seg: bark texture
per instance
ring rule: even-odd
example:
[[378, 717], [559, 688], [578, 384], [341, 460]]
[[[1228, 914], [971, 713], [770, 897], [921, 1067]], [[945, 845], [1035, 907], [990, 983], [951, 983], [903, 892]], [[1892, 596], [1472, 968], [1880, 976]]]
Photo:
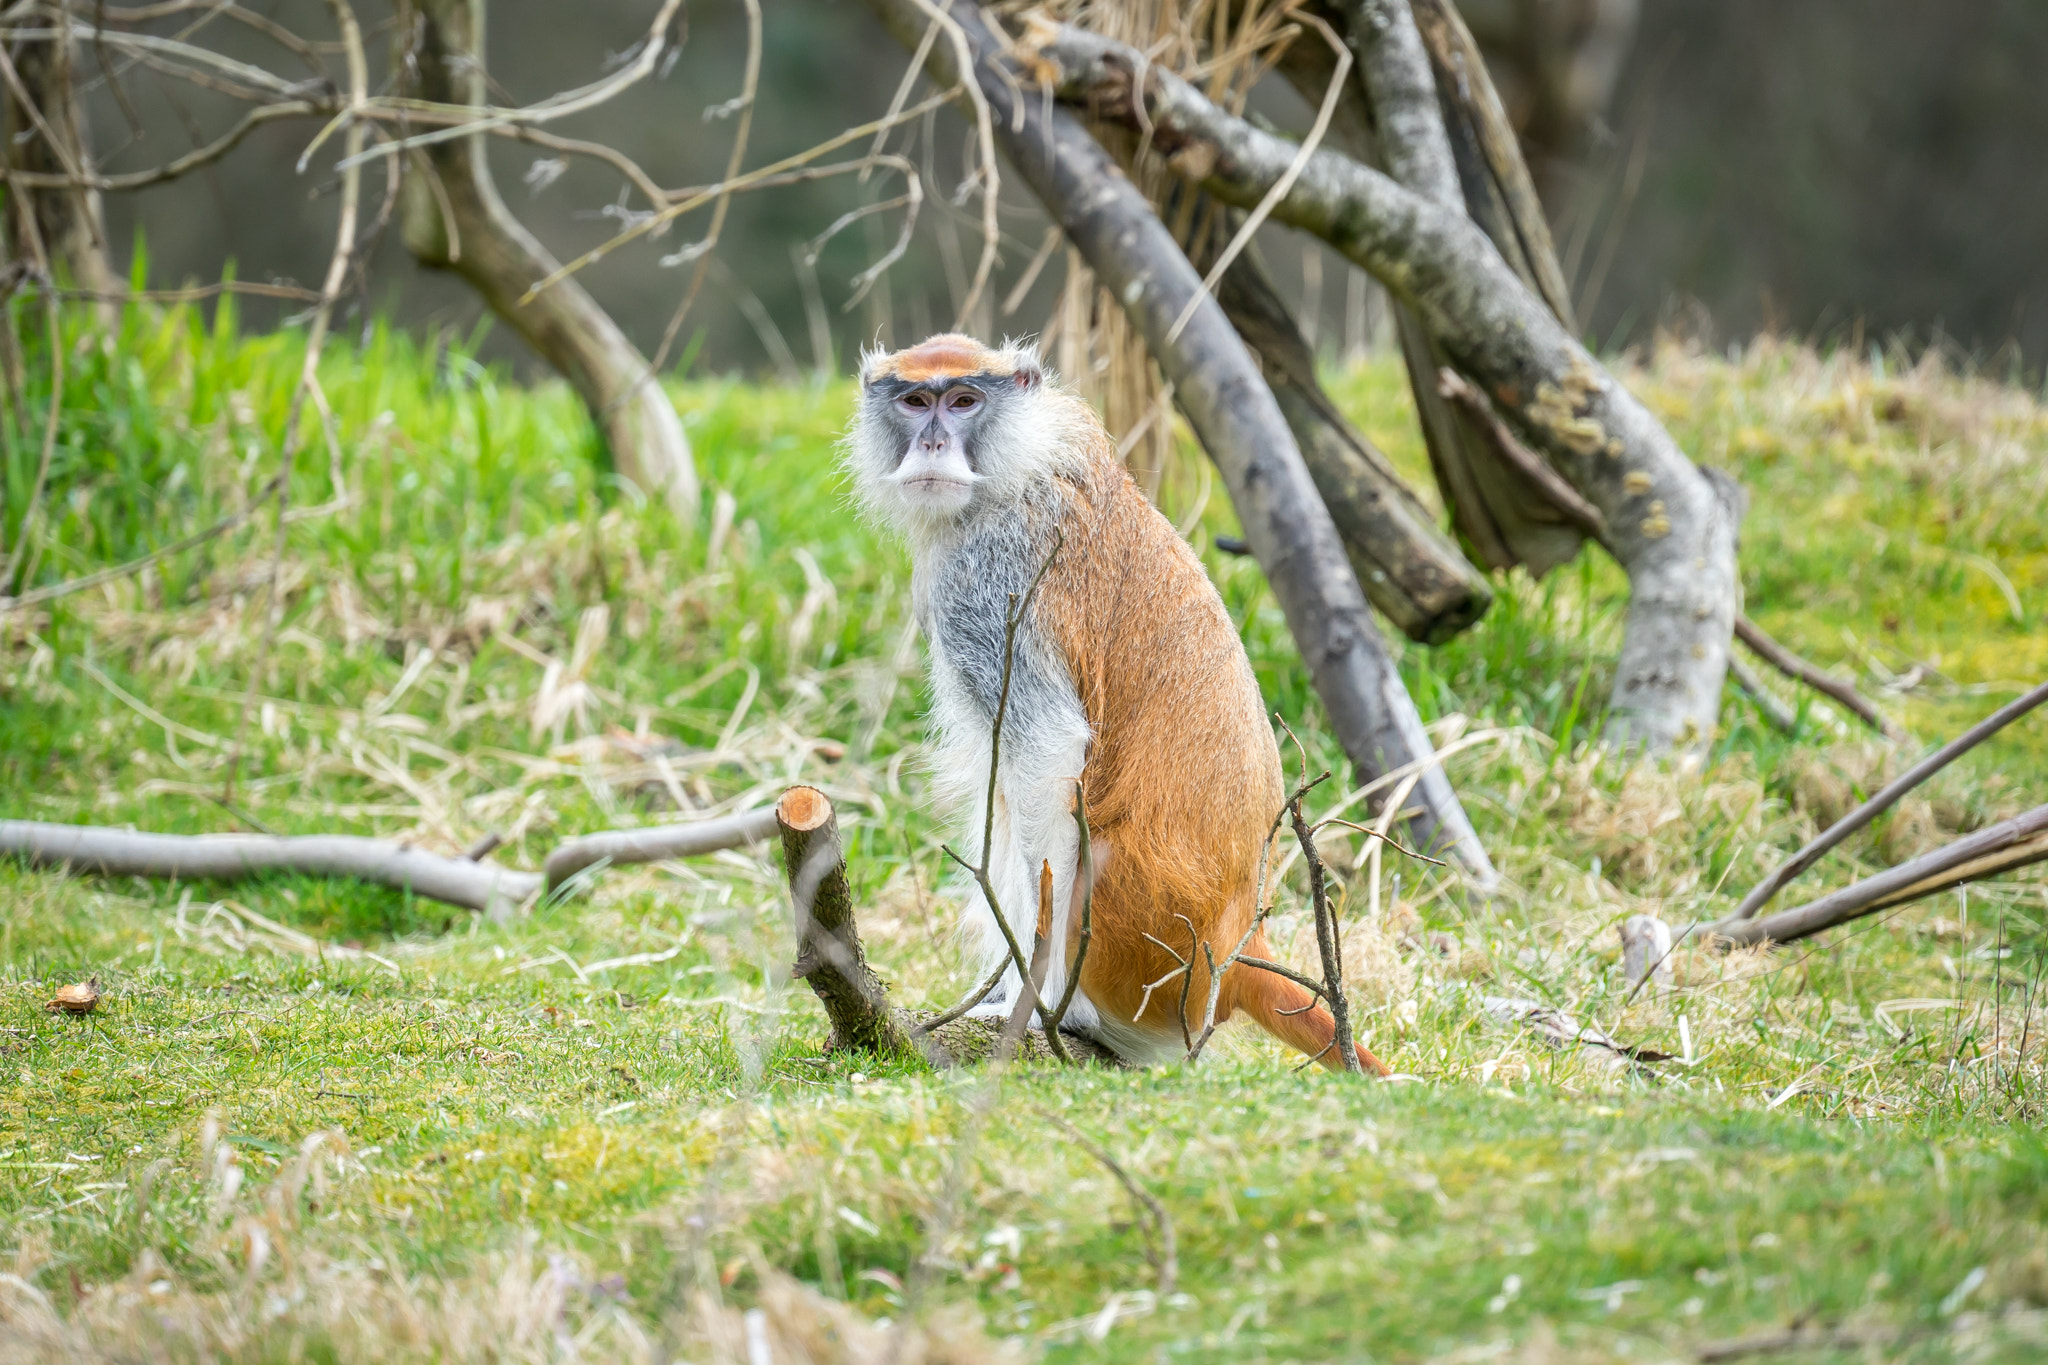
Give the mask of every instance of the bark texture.
[[[77, 180], [93, 175], [89, 138], [73, 85], [74, 43], [68, 38], [20, 43], [11, 54], [21, 88], [3, 85], [5, 156], [7, 170]], [[32, 264], [44, 264], [78, 288], [111, 294], [121, 284], [108, 264], [100, 193], [86, 184], [36, 187], [13, 186], [14, 211], [6, 216], [10, 255]]]
[[852, 899], [832, 802], [811, 786], [795, 786], [787, 790], [775, 808], [796, 917], [797, 954], [791, 975], [806, 982], [823, 1005], [833, 1028], [828, 1049], [851, 1049], [881, 1054], [905, 1053], [914, 1050], [906, 1019], [889, 1005], [887, 990], [867, 962], [854, 920]]
[[[1203, 297], [1174, 341], [1166, 339], [1186, 305], [1201, 296], [1201, 278], [1142, 195], [1074, 116], [1027, 90], [1021, 70], [1002, 56], [1006, 46], [975, 5], [952, 0], [946, 9], [968, 51], [1004, 154], [1143, 334], [1196, 434], [1222, 474], [1251, 547], [1267, 576], [1338, 737], [1363, 779], [1432, 759], [1433, 749], [1385, 647], [1338, 535], [1280, 409], [1251, 356], [1215, 300]], [[1490, 886], [1497, 877], [1440, 765], [1428, 764], [1415, 791], [1421, 810], [1411, 827], [1423, 847], [1451, 854], [1477, 883]], [[930, 20], [918, 0], [869, 0], [870, 5], [905, 45], [916, 48]], [[929, 71], [942, 87], [960, 79], [953, 46], [942, 40], [932, 46]]]
[[765, 840], [778, 829], [774, 808], [764, 807], [728, 816], [649, 828], [603, 831], [568, 841], [556, 847], [544, 861], [545, 885], [551, 890], [596, 864], [633, 864], [694, 856]]
[[[772, 810], [781, 836], [798, 929], [797, 956], [791, 975], [806, 982], [825, 1008], [831, 1027], [827, 1050], [854, 1050], [881, 1056], [918, 1055], [937, 1069], [996, 1058], [1005, 1021], [986, 1017], [958, 1018], [929, 1029], [917, 1016], [890, 1004], [886, 986], [867, 962], [858, 930], [835, 813], [829, 798], [813, 787], [791, 787]], [[1121, 1066], [1117, 1055], [1084, 1036], [1062, 1033], [1069, 1060]], [[1027, 1030], [1005, 1051], [1013, 1059], [1057, 1061], [1041, 1030]]]
[[[1411, 638], [1430, 645], [1448, 641], [1480, 618], [1493, 600], [1489, 585], [1395, 472], [1385, 456], [1346, 420], [1316, 378], [1314, 355], [1255, 253], [1247, 250], [1224, 275], [1216, 291], [1219, 303], [1260, 367], [1348, 553], [1354, 571], [1371, 604]], [[1193, 263], [1206, 274], [1210, 262], [1198, 255]]]
[[[1715, 726], [1735, 612], [1735, 522], [1731, 510], [1646, 408], [1600, 367], [1463, 212], [1432, 202], [1341, 153], [1317, 150], [1277, 205], [1273, 217], [1323, 237], [1409, 304], [1452, 363], [1482, 388], [1499, 411], [1605, 519], [1609, 546], [1631, 578], [1631, 601], [1613, 696], [1609, 738], [1625, 747], [1689, 749], [1706, 741]], [[1139, 53], [1070, 27], [1041, 25], [1028, 42], [1034, 74], [1051, 79], [1060, 97], [1152, 129], [1153, 144], [1177, 171], [1231, 204], [1253, 205], [1284, 175], [1299, 149], [1220, 110], [1183, 80], [1149, 66], [1142, 115], [1135, 102], [1134, 73], [1144, 67]]]
[[0, 853], [20, 856], [32, 866], [67, 868], [104, 875], [230, 881], [279, 872], [352, 878], [398, 888], [419, 896], [501, 917], [540, 888], [540, 876], [482, 862], [444, 857], [382, 839], [334, 835], [290, 836], [232, 834], [176, 835], [26, 821], [0, 821]]
[[[1378, 165], [1427, 197], [1470, 213], [1525, 282], [1538, 290], [1570, 330], [1569, 312], [1557, 305], [1564, 291], [1539, 203], [1526, 225], [1513, 214], [1534, 201], [1513, 191], [1528, 178], [1510, 128], [1504, 146], [1495, 140], [1493, 122], [1478, 110], [1489, 97], [1498, 106], [1482, 62], [1474, 77], [1438, 63], [1437, 47], [1444, 25], [1414, 22], [1406, 8], [1383, 0], [1310, 1], [1310, 9], [1347, 35], [1356, 60], [1330, 138], [1361, 162]], [[1523, 564], [1539, 575], [1576, 555], [1582, 539], [1494, 446], [1484, 425], [1439, 393], [1434, 378], [1447, 359], [1411, 306], [1394, 300], [1395, 328], [1435, 478], [1457, 532], [1480, 563], [1499, 570]], [[1283, 54], [1279, 68], [1306, 99], [1320, 100], [1336, 72], [1327, 44], [1296, 42]], [[1511, 169], [1505, 180], [1493, 171], [1490, 146]], [[1398, 171], [1386, 159], [1396, 146], [1403, 151]], [[1383, 134], [1375, 125], [1383, 113], [1391, 124]], [[1376, 80], [1381, 93], [1369, 99], [1368, 86]]]
[[[416, 149], [406, 175], [401, 208], [405, 243], [420, 262], [460, 274], [579, 393], [603, 435], [619, 474], [689, 524], [695, 520], [700, 491], [687, 439], [675, 409], [643, 356], [575, 278], [563, 279], [528, 302], [519, 302], [528, 289], [560, 264], [508, 210], [495, 188], [486, 153], [487, 136], [479, 131]], [[432, 102], [471, 106], [485, 104], [484, 0], [407, 0], [401, 8], [401, 64], [415, 75], [414, 95]]]

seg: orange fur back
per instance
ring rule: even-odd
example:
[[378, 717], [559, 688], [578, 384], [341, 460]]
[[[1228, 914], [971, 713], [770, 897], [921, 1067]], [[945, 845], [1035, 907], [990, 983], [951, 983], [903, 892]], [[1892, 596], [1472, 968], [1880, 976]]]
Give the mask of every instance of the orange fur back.
[[[1098, 422], [1090, 424], [1094, 442], [1081, 475], [1069, 481], [1062, 545], [1041, 587], [1038, 611], [1067, 661], [1093, 736], [1083, 777], [1095, 855], [1093, 937], [1081, 984], [1102, 1014], [1173, 1044], [1201, 1027], [1209, 986], [1201, 942], [1220, 960], [1235, 948], [1254, 915], [1259, 858], [1271, 821], [1285, 799], [1279, 757], [1255, 678], [1229, 615], [1195, 555], [1131, 480]], [[1282, 978], [1240, 967], [1227, 972], [1218, 1001], [1219, 1022], [1238, 1009], [1283, 1040], [1312, 1054], [1328, 1045], [1334, 1026], [1326, 1010], [1283, 1016], [1280, 1012], [1310, 1002], [1306, 991]], [[1174, 970], [1175, 962], [1148, 934], [1192, 957], [1197, 965], [1186, 993], [1188, 1019], [1179, 1019], [1180, 981], [1175, 981], [1145, 1002], [1145, 985]]]

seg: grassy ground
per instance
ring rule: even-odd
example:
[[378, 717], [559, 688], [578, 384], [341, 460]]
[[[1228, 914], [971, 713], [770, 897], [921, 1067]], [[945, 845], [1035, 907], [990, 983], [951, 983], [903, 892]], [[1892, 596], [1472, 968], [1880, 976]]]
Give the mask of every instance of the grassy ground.
[[[375, 888], [300, 880], [181, 887], [0, 869], [0, 1332], [0, 1360], [114, 1357], [268, 1359], [747, 1359], [751, 1331], [777, 1359], [888, 1359], [879, 1320], [922, 1323], [925, 1360], [1669, 1360], [1717, 1339], [1799, 1323], [1876, 1335], [1840, 1357], [2035, 1359], [2048, 1303], [2048, 1149], [2041, 1136], [2047, 884], [1984, 886], [1774, 955], [1679, 951], [1676, 989], [1624, 1001], [1614, 929], [1628, 913], [1719, 914], [1784, 851], [1919, 751], [2048, 671], [2048, 414], [2028, 395], [1924, 365], [1762, 344], [1728, 359], [1664, 350], [1631, 375], [1692, 452], [1736, 470], [1754, 495], [1742, 554], [1751, 614], [1799, 650], [1860, 678], [1919, 739], [1889, 750], [1809, 698], [1789, 739], [1734, 694], [1706, 763], [1623, 771], [1594, 750], [1626, 584], [1594, 556], [1536, 583], [1514, 577], [1478, 629], [1402, 664], [1474, 816], [1512, 889], [1482, 909], [1417, 871], [1334, 848], [1366, 1035], [1403, 1079], [1379, 1086], [1306, 1072], [1261, 1039], [1232, 1033], [1197, 1069], [937, 1077], [822, 1056], [822, 1014], [780, 979], [790, 953], [780, 872], [762, 852], [610, 873], [594, 894], [497, 926]], [[568, 833], [754, 804], [802, 778], [840, 802], [870, 949], [907, 1003], [946, 1002], [963, 989], [944, 930], [950, 887], [916, 766], [921, 697], [902, 553], [848, 515], [832, 452], [849, 391], [679, 386], [708, 493], [703, 524], [682, 533], [594, 469], [587, 424], [561, 389], [521, 389], [463, 355], [377, 332], [323, 362], [339, 440], [298, 460], [275, 638], [263, 643], [273, 535], [255, 524], [123, 582], [0, 619], [0, 816], [166, 828], [376, 831], [452, 852], [493, 828], [521, 867]], [[299, 340], [134, 315], [116, 336], [75, 335], [34, 583], [121, 561], [231, 511], [272, 473]], [[1816, 890], [2038, 801], [2048, 784], [2048, 727], [2036, 721], [1974, 757], [1809, 878]], [[1270, 704], [1294, 720], [1319, 764], [1337, 758], [1256, 566], [1208, 551], [1229, 512], [1192, 465], [1168, 490], [1241, 626]], [[1537, 998], [1679, 1060], [1624, 1070], [1488, 1018], [1484, 995]], [[1397, 369], [1385, 361], [1333, 379], [1342, 400], [1407, 469], [1422, 468]], [[4, 448], [8, 546], [34, 476], [49, 366], [36, 362]], [[1162, 1295], [1149, 1223], [1066, 1122], [1156, 1195], [1178, 1238], [1178, 1282]], [[108, 997], [90, 1020], [44, 1013], [54, 987], [96, 973]], [[1290, 901], [1276, 937], [1305, 961], [1304, 918]]]

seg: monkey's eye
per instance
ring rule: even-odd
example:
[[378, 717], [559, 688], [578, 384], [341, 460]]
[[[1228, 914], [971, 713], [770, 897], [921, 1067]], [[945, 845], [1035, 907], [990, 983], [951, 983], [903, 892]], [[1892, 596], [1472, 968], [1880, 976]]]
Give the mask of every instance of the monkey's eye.
[[918, 411], [927, 410], [931, 405], [931, 401], [928, 396], [922, 393], [913, 392], [903, 396], [900, 401], [908, 408]]
[[966, 413], [979, 406], [980, 400], [978, 396], [970, 392], [960, 391], [950, 396], [947, 401], [947, 406], [953, 413]]

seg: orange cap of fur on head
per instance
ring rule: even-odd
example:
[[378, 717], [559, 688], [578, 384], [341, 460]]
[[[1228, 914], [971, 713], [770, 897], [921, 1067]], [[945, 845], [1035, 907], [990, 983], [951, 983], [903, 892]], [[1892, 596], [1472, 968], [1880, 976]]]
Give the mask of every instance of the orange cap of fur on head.
[[931, 337], [913, 347], [872, 357], [864, 370], [863, 381], [893, 380], [914, 383], [978, 374], [1006, 377], [1016, 373], [1021, 355], [1016, 349], [992, 350], [973, 338], [959, 333], [943, 333]]

